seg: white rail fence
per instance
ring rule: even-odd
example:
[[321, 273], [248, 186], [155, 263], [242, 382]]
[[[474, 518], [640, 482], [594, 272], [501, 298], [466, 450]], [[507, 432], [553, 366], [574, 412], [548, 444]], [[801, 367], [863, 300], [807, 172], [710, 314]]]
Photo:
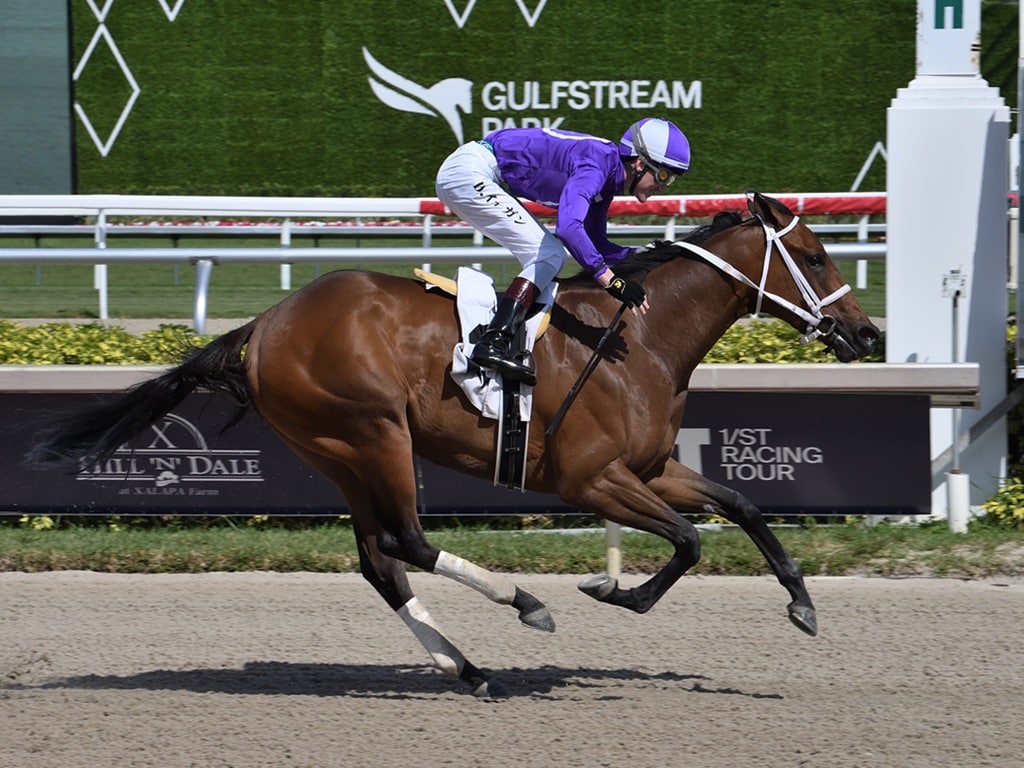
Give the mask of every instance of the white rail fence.
[[[34, 247], [0, 247], [0, 260], [10, 263], [53, 264], [94, 264], [100, 319], [109, 320], [107, 265], [118, 263], [158, 263], [191, 264], [197, 268], [192, 321], [197, 332], [205, 332], [211, 274], [216, 263], [278, 263], [281, 267], [281, 289], [291, 289], [291, 265], [301, 263], [422, 264], [428, 270], [433, 263], [508, 263], [512, 257], [501, 247], [485, 246], [481, 233], [458, 221], [434, 198], [284, 198], [91, 195], [0, 196], [0, 238], [34, 238]], [[885, 258], [885, 244], [870, 239], [884, 233], [885, 223], [870, 222], [870, 216], [885, 214], [885, 194], [870, 193], [775, 195], [801, 215], [841, 216], [849, 221], [816, 223], [811, 226], [822, 236], [854, 238], [853, 242], [832, 243], [828, 248], [835, 259], [858, 259], [857, 286], [866, 286], [867, 260]], [[710, 216], [721, 210], [745, 210], [744, 196], [663, 196], [645, 204], [622, 200], [613, 201], [609, 231], [614, 236], [679, 238], [697, 225], [679, 220]], [[204, 246], [177, 247], [183, 239], [200, 238], [273, 238], [277, 245], [264, 247]], [[418, 239], [419, 246], [319, 246], [321, 239], [381, 237]], [[171, 239], [172, 247], [109, 247], [115, 238]], [[92, 247], [41, 247], [43, 239], [92, 238]], [[435, 238], [472, 237], [472, 247], [434, 245]], [[295, 238], [312, 238], [317, 247], [292, 246]], [[529, 204], [539, 217], [551, 217], [551, 208]]]

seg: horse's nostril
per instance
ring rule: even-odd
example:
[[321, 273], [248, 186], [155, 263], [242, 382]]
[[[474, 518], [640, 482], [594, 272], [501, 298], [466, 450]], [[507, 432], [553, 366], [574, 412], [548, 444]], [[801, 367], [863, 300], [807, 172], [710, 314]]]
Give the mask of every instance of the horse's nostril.
[[873, 347], [878, 341], [880, 337], [878, 330], [873, 326], [864, 326], [858, 330], [858, 336], [866, 346]]

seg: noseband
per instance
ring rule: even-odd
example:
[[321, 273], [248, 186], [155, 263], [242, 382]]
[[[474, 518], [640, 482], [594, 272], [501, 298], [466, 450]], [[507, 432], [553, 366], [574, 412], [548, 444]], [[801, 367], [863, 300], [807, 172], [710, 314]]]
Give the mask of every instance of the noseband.
[[[765, 253], [760, 283], [756, 283], [733, 266], [705, 248], [685, 242], [676, 243], [699, 256], [713, 266], [757, 291], [757, 300], [754, 311], [755, 316], [759, 313], [765, 297], [791, 312], [807, 322], [807, 330], [800, 340], [803, 345], [818, 338], [828, 341], [836, 333], [837, 327], [835, 319], [822, 313], [822, 309], [836, 301], [852, 289], [847, 283], [827, 296], [819, 299], [811, 286], [790, 255], [782, 239], [787, 234], [795, 228], [799, 221], [799, 216], [794, 216], [790, 223], [778, 232], [758, 215], [758, 220], [764, 230], [766, 241]], [[764, 289], [767, 281], [773, 247], [777, 248], [804, 301], [806, 309]]]

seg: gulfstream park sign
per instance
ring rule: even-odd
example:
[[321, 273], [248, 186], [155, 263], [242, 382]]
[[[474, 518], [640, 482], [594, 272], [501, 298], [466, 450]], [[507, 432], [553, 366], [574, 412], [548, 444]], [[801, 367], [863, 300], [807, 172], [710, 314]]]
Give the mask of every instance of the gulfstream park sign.
[[682, 109], [700, 109], [702, 105], [702, 81], [693, 81], [636, 79], [620, 80], [489, 81], [478, 88], [473, 81], [459, 77], [447, 78], [428, 86], [417, 83], [385, 66], [364, 47], [362, 52], [370, 73], [368, 79], [372, 91], [381, 102], [396, 110], [423, 114], [442, 119], [448, 124], [460, 145], [466, 139], [463, 117], [473, 114], [476, 100], [488, 114], [480, 114], [479, 136], [500, 128], [521, 127], [559, 128], [566, 117], [564, 111], [601, 110], [618, 110], [672, 112]]

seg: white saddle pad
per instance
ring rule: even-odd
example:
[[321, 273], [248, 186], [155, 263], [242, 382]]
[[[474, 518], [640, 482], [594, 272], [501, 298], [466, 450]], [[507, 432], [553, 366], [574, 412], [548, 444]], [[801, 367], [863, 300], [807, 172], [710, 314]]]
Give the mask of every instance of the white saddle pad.
[[[484, 272], [468, 267], [460, 267], [455, 278], [458, 284], [457, 305], [460, 323], [461, 341], [454, 346], [451, 377], [461, 388], [471, 403], [486, 418], [500, 420], [502, 398], [501, 377], [493, 371], [484, 371], [468, 361], [473, 345], [468, 338], [470, 333], [481, 324], [487, 324], [493, 316], [497, 301], [492, 278]], [[533, 387], [524, 384], [521, 388], [520, 407], [520, 418], [527, 423], [530, 419]], [[532, 351], [538, 327], [544, 315], [543, 311], [536, 314], [526, 322], [526, 349]], [[538, 299], [545, 311], [553, 304], [558, 286], [553, 281]]]

